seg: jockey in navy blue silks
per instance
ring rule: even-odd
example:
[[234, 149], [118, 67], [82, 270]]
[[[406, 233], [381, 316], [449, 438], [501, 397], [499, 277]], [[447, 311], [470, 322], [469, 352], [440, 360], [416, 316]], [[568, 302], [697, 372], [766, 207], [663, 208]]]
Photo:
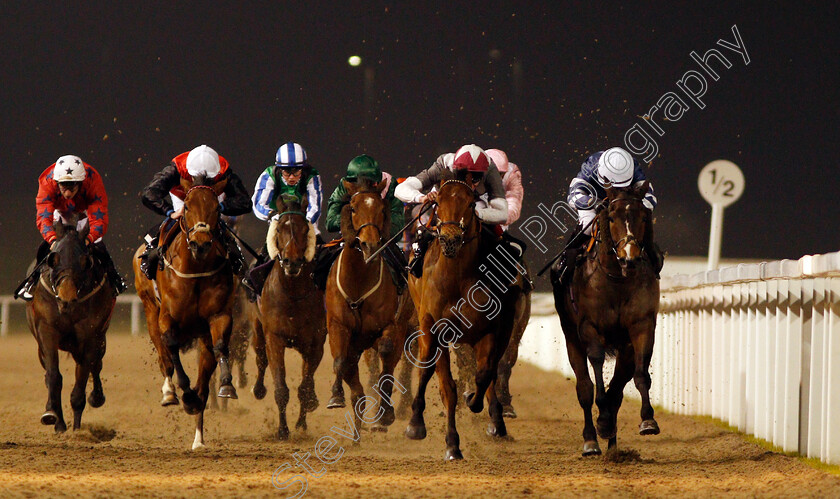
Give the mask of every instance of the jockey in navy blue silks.
[[[558, 263], [560, 279], [572, 273], [578, 255], [587, 237], [576, 237], [582, 230], [587, 236], [591, 234], [592, 226], [591, 222], [597, 215], [596, 207], [600, 201], [606, 197], [606, 187], [629, 188], [640, 188], [647, 180], [639, 162], [622, 148], [616, 147], [603, 151], [599, 151], [589, 156], [583, 163], [580, 171], [571, 182], [567, 199], [568, 204], [577, 211], [578, 225], [566, 240], [568, 247]], [[661, 252], [652, 242], [644, 247], [657, 274], [661, 268], [663, 260]], [[657, 201], [652, 184], [648, 181], [648, 188], [643, 200], [644, 206], [651, 211], [656, 207]]]

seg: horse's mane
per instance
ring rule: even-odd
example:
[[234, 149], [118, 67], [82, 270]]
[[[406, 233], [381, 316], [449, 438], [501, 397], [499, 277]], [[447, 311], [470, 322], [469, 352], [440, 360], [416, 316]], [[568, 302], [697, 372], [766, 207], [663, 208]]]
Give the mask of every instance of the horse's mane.
[[203, 173], [193, 176], [193, 186], [211, 186], [215, 183], [212, 178]]

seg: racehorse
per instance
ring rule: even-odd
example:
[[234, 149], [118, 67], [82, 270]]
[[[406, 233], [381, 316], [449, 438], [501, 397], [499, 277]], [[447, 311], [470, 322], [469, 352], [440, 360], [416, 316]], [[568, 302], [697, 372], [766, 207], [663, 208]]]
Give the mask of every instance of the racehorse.
[[[192, 449], [204, 448], [203, 429], [204, 412], [209, 394], [209, 382], [218, 362], [220, 369], [220, 388], [218, 396], [222, 398], [236, 398], [228, 359], [234, 294], [233, 273], [223, 241], [219, 221], [220, 214], [218, 197], [226, 186], [226, 180], [210, 185], [206, 177], [198, 176], [193, 183], [183, 178], [181, 183], [186, 193], [183, 215], [178, 219], [178, 226], [171, 229], [178, 232], [167, 246], [171, 232], [161, 233], [160, 244], [167, 247], [161, 258], [165, 268], [158, 272], [156, 281], [160, 299], [156, 295], [153, 282], [146, 278], [140, 268], [140, 256], [144, 249], [143, 245], [135, 252], [134, 265], [136, 289], [144, 305], [149, 333], [159, 356], [159, 364], [164, 378], [162, 406], [178, 404], [172, 381], [173, 372], [177, 374], [176, 382], [182, 393], [184, 412], [196, 415], [196, 432]], [[190, 381], [181, 363], [180, 352], [195, 344], [199, 347], [198, 376], [195, 387], [190, 387]]]
[[286, 348], [293, 348], [299, 352], [303, 359], [301, 384], [298, 389], [300, 412], [295, 428], [306, 430], [306, 413], [314, 411], [319, 405], [315, 391], [314, 374], [322, 359], [327, 333], [323, 291], [317, 289], [311, 275], [313, 271], [316, 242], [315, 227], [306, 220], [306, 197], [303, 201], [278, 199], [278, 218], [272, 221], [267, 234], [266, 243], [269, 255], [274, 263], [263, 288], [257, 304], [259, 311], [253, 325], [254, 333], [254, 347], [257, 354], [258, 376], [254, 391], [258, 399], [264, 398], [266, 391], [263, 383], [266, 361], [271, 368], [274, 384], [274, 393], [279, 412], [278, 440], [287, 440], [290, 434], [286, 419], [286, 409], [289, 399], [284, 356]]
[[[595, 401], [598, 407], [597, 435], [608, 440], [609, 448], [616, 448], [616, 421], [626, 383], [633, 378], [642, 398], [640, 435], [654, 435], [660, 432], [649, 397], [651, 381], [649, 369], [654, 343], [655, 324], [659, 300], [659, 286], [654, 269], [645, 256], [644, 247], [654, 242], [651, 213], [642, 203], [647, 187], [647, 183], [637, 189], [607, 188], [607, 207], [598, 214], [595, 230], [594, 249], [589, 251], [585, 263], [577, 267], [568, 284], [560, 284], [557, 267], [552, 269], [555, 303], [565, 337], [569, 359], [576, 376], [577, 397], [584, 413], [583, 456], [601, 454], [592, 418], [593, 388], [587, 365], [587, 357], [595, 373], [596, 390]], [[603, 367], [606, 355], [615, 355], [615, 370], [608, 389], [604, 388]]]
[[366, 414], [363, 388], [359, 378], [358, 363], [363, 352], [375, 345], [382, 361], [382, 370], [378, 382], [373, 388], [379, 395], [379, 407], [372, 429], [381, 431], [394, 422], [395, 416], [391, 398], [395, 380], [393, 372], [402, 354], [407, 320], [411, 312], [407, 294], [399, 295], [381, 254], [366, 264], [365, 259], [372, 255], [388, 236], [390, 228], [390, 210], [380, 194], [386, 182], [375, 183], [363, 178], [355, 182], [343, 181], [349, 200], [341, 211], [341, 231], [344, 242], [343, 247], [329, 274], [325, 296], [330, 348], [334, 359], [335, 381], [332, 388], [332, 396], [328, 404], [328, 409], [345, 407], [343, 382], [347, 383], [351, 391], [351, 405], [354, 409], [356, 431], [362, 426], [360, 416]]
[[[510, 378], [518, 357], [518, 352], [520, 344], [531, 315], [531, 293], [522, 293], [515, 305], [515, 312], [514, 325], [508, 346], [499, 362], [496, 384], [497, 395], [503, 407], [503, 417], [512, 419], [518, 417], [512, 404], [512, 396], [510, 392]], [[475, 355], [471, 348], [460, 348], [455, 351], [459, 374], [457, 384], [459, 391], [465, 390], [471, 378], [475, 377], [476, 367]], [[527, 262], [522, 265], [527, 269]]]
[[92, 256], [87, 244], [89, 225], [77, 232], [75, 218], [67, 227], [60, 221], [54, 225], [57, 236], [55, 246], [46, 258], [48, 269], [42, 270], [40, 280], [26, 309], [29, 327], [38, 344], [39, 361], [46, 371], [45, 380], [48, 393], [46, 408], [40, 420], [43, 425], [54, 425], [55, 432], [63, 432], [67, 429], [63, 414], [61, 401], [62, 379], [59, 368], [58, 350], [70, 352], [76, 364], [76, 381], [71, 394], [71, 405], [74, 415], [73, 430], [79, 429], [85, 404], [86, 387], [89, 377], [93, 377], [93, 389], [87, 401], [95, 409], [105, 403], [100, 374], [106, 347], [106, 334], [116, 299], [116, 292], [106, 276], [104, 267]]
[[437, 372], [442, 398], [447, 409], [446, 460], [464, 459], [460, 449], [460, 439], [455, 425], [456, 387], [450, 368], [449, 346], [459, 342], [473, 346], [477, 361], [474, 392], [465, 395], [467, 406], [475, 413], [482, 412], [485, 396], [491, 421], [486, 431], [490, 436], [500, 437], [507, 436], [501, 405], [496, 394], [495, 383], [499, 362], [508, 345], [515, 317], [514, 306], [523, 288], [522, 277], [518, 276], [501, 291], [482, 280], [482, 256], [489, 254], [488, 248], [482, 248], [481, 223], [475, 212], [475, 194], [471, 185], [446, 175], [438, 187], [435, 238], [427, 249], [421, 278], [410, 277], [409, 284], [420, 322], [418, 364], [421, 369], [417, 392], [412, 406], [413, 414], [405, 433], [410, 439], [423, 439], [427, 435], [423, 413], [425, 409], [425, 390], [433, 373]]

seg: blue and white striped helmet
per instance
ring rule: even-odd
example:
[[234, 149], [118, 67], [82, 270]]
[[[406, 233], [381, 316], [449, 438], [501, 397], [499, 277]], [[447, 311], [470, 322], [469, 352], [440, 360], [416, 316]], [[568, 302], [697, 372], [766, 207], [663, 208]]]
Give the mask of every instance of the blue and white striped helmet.
[[306, 151], [299, 143], [289, 142], [280, 147], [277, 151], [275, 166], [282, 168], [299, 168], [309, 166]]

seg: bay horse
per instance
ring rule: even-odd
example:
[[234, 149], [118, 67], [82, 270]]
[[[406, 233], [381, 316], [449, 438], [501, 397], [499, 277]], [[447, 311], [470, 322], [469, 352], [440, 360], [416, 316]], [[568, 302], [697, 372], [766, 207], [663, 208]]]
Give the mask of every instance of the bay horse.
[[263, 382], [266, 364], [271, 368], [274, 384], [274, 396], [279, 412], [278, 439], [287, 440], [290, 434], [286, 419], [286, 409], [289, 399], [289, 389], [286, 383], [285, 350], [291, 348], [297, 350], [303, 359], [301, 384], [298, 389], [300, 408], [296, 429], [307, 430], [306, 414], [315, 410], [318, 406], [313, 375], [322, 360], [327, 333], [323, 291], [316, 288], [312, 275], [315, 264], [316, 234], [315, 227], [306, 220], [306, 199], [277, 199], [278, 218], [270, 223], [266, 241], [268, 253], [274, 264], [267, 277], [257, 304], [259, 311], [253, 323], [255, 350], [257, 354], [258, 376], [254, 389], [255, 396], [260, 399], [265, 396], [266, 390]]
[[100, 375], [106, 347], [106, 334], [116, 300], [116, 292], [106, 275], [105, 269], [92, 255], [87, 244], [89, 225], [77, 232], [75, 219], [68, 226], [59, 221], [55, 224], [56, 242], [46, 261], [47, 269], [42, 270], [39, 283], [33, 292], [33, 299], [27, 303], [26, 311], [29, 327], [37, 342], [40, 363], [45, 370], [45, 379], [48, 395], [45, 411], [40, 420], [43, 425], [53, 425], [56, 432], [64, 432], [67, 428], [63, 415], [61, 400], [62, 378], [59, 368], [59, 350], [69, 352], [76, 363], [75, 382], [70, 399], [74, 415], [73, 430], [80, 429], [88, 379], [93, 378], [93, 388], [87, 400], [93, 408], [101, 407], [105, 401]]
[[[595, 401], [598, 407], [597, 436], [607, 440], [609, 449], [616, 448], [616, 423], [625, 385], [632, 378], [642, 397], [640, 435], [654, 435], [660, 432], [649, 397], [651, 382], [649, 369], [654, 343], [655, 326], [659, 301], [659, 285], [654, 269], [645, 255], [644, 246], [653, 244], [652, 213], [642, 203], [647, 187], [647, 182], [639, 188], [607, 188], [606, 208], [599, 213], [595, 227], [594, 248], [588, 252], [585, 263], [578, 266], [568, 284], [560, 284], [556, 266], [552, 270], [555, 304], [565, 337], [569, 360], [575, 373], [578, 399], [584, 413], [583, 456], [601, 454], [592, 417], [593, 387], [586, 360], [593, 366], [596, 387]], [[615, 372], [606, 391], [603, 378], [603, 364], [607, 355], [615, 355]]]
[[[158, 353], [160, 369], [164, 377], [162, 405], [174, 405], [179, 402], [172, 383], [173, 372], [178, 375], [175, 380], [182, 391], [182, 401], [185, 412], [196, 416], [196, 431], [192, 449], [204, 448], [203, 427], [204, 413], [209, 393], [209, 382], [218, 362], [220, 369], [219, 398], [237, 398], [228, 361], [234, 293], [234, 281], [232, 269], [223, 241], [219, 222], [220, 212], [218, 197], [225, 189], [226, 179], [209, 186], [209, 179], [199, 175], [193, 182], [183, 178], [181, 184], [186, 194], [183, 214], [178, 220], [177, 234], [162, 255], [164, 269], [158, 272], [156, 281], [160, 299], [156, 296], [154, 282], [147, 279], [140, 268], [140, 256], [144, 249], [143, 245], [136, 251], [134, 260], [135, 286], [144, 306], [150, 337]], [[190, 381], [181, 362], [180, 353], [197, 344], [199, 351], [198, 376], [194, 387], [190, 387]], [[162, 232], [160, 239], [161, 246], [170, 238]]]
[[495, 281], [488, 284], [487, 279], [492, 280], [482, 259], [492, 251], [482, 247], [481, 223], [475, 212], [475, 192], [470, 184], [453, 178], [449, 171], [440, 183], [437, 197], [435, 238], [426, 249], [422, 278], [409, 277], [409, 288], [417, 309], [420, 328], [409, 340], [418, 339], [420, 375], [416, 395], [412, 405], [413, 413], [405, 434], [409, 439], [423, 439], [427, 435], [423, 413], [425, 409], [425, 391], [432, 374], [437, 373], [442, 398], [447, 410], [446, 461], [463, 459], [455, 422], [456, 400], [456, 385], [451, 373], [449, 347], [459, 343], [473, 346], [477, 362], [474, 391], [465, 395], [467, 405], [473, 413], [482, 412], [486, 397], [491, 421], [486, 432], [495, 438], [508, 435], [495, 386], [499, 362], [508, 345], [515, 318], [515, 304], [523, 290], [522, 274], [514, 276], [515, 281], [502, 284], [502, 290], [498, 289]]
[[390, 208], [380, 194], [385, 187], [385, 179], [378, 184], [363, 178], [355, 182], [343, 181], [349, 201], [341, 211], [341, 228], [343, 247], [330, 271], [325, 292], [327, 326], [335, 376], [328, 409], [344, 407], [345, 401], [342, 382], [347, 383], [351, 391], [351, 406], [354, 410], [354, 424], [357, 432], [361, 425], [360, 416], [366, 414], [366, 398], [359, 377], [359, 360], [364, 351], [375, 346], [382, 361], [382, 369], [378, 383], [372, 388], [379, 394], [379, 407], [372, 430], [383, 431], [396, 420], [391, 397], [395, 385], [394, 370], [402, 354], [407, 321], [411, 311], [407, 294], [399, 295], [381, 254], [369, 263], [365, 263], [366, 258], [373, 254], [388, 236], [390, 228]]

